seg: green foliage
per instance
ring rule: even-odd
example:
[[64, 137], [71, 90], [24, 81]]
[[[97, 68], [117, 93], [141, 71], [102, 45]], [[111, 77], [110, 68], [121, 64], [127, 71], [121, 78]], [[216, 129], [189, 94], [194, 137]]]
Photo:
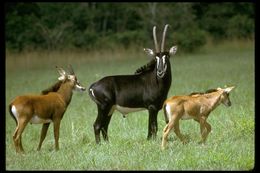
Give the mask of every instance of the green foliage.
[[[26, 153], [22, 155], [16, 154], [12, 138], [15, 127], [15, 123], [8, 111], [8, 106], [6, 106], [5, 122], [6, 170], [13, 170], [222, 170], [226, 171], [235, 170], [252, 170], [255, 165], [255, 104], [254, 43], [237, 42], [223, 43], [217, 45], [209, 46], [200, 52], [189, 54], [177, 54], [171, 59], [172, 71], [172, 84], [168, 96], [180, 95], [198, 91], [204, 91], [210, 88], [219, 87], [226, 85], [233, 85], [237, 86], [230, 94], [232, 106], [228, 108], [221, 105], [209, 115], [208, 122], [212, 125], [212, 130], [205, 144], [201, 146], [197, 143], [200, 139], [200, 129], [198, 123], [192, 120], [180, 121], [180, 128], [182, 133], [189, 138], [190, 143], [183, 145], [173, 132], [170, 133], [168, 147], [164, 152], [160, 150], [162, 133], [165, 123], [162, 110], [158, 115], [158, 127], [157, 140], [146, 141], [148, 117], [148, 111], [132, 113], [123, 118], [119, 112], [115, 111], [110, 123], [108, 132], [110, 143], [103, 142], [98, 147], [95, 143], [93, 124], [97, 115], [97, 108], [86, 92], [80, 93], [74, 92], [72, 100], [61, 122], [60, 133], [60, 150], [56, 152], [54, 146], [53, 124], [51, 124], [40, 152], [36, 150], [40, 137], [41, 125], [32, 125], [28, 124], [24, 131], [22, 138], [23, 146]], [[115, 52], [71, 52], [23, 52], [18, 54], [8, 53], [6, 59], [6, 94], [5, 101], [8, 105], [15, 96], [27, 93], [38, 93], [49, 86], [57, 80], [58, 76], [55, 65], [65, 67], [71, 63], [75, 72], [82, 85], [87, 87], [92, 83], [105, 76], [119, 74], [133, 74], [136, 69], [149, 61], [142, 50], [133, 52], [119, 49]]]
[[[254, 25], [253, 25], [255, 9], [253, 8], [255, 7], [253, 3], [234, 3], [227, 2], [223, 3], [215, 3], [199, 5], [197, 4], [194, 5], [194, 11], [197, 16], [196, 20], [198, 21], [200, 27], [209, 33], [215, 40], [219, 40], [231, 37], [232, 38], [251, 38], [254, 33]], [[242, 28], [235, 28], [240, 27]]]
[[253, 37], [254, 29], [254, 21], [247, 16], [245, 15], [236, 15], [229, 20], [228, 25], [227, 35], [232, 38], [251, 38]]
[[12, 50], [36, 49], [61, 50], [72, 48], [90, 50], [108, 49], [127, 48], [132, 45], [149, 46], [152, 36], [152, 26], [156, 25], [161, 32], [163, 26], [167, 23], [171, 25], [171, 32], [176, 32], [177, 40], [171, 40], [179, 43], [183, 50], [188, 52], [196, 50], [205, 44], [205, 37], [208, 36], [219, 40], [227, 38], [254, 38], [254, 3], [155, 3], [98, 3], [94, 2], [82, 3], [41, 3], [6, 3], [5, 15], [6, 48]]
[[206, 34], [204, 31], [194, 28], [188, 28], [180, 32], [176, 33], [176, 35], [174, 38], [176, 39], [178, 47], [180, 48], [180, 51], [188, 52], [192, 52], [204, 45], [206, 42]]

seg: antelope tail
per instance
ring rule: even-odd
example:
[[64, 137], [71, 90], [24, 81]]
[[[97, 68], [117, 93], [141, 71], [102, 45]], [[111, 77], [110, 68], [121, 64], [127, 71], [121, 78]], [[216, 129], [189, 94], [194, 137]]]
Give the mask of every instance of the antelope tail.
[[94, 93], [94, 91], [90, 86], [89, 91], [89, 95], [94, 102], [101, 105], [102, 104], [96, 97]]
[[17, 120], [14, 115], [12, 111], [12, 104], [9, 104], [9, 112], [13, 119], [15, 120], [17, 126], [18, 123]]
[[166, 108], [166, 104], [164, 104], [163, 107], [164, 115], [166, 124], [168, 124], [169, 120], [167, 114]]

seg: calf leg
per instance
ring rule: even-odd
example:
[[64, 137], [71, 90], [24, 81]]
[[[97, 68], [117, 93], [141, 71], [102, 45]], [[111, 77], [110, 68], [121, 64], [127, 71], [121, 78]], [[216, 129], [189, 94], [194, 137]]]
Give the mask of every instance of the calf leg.
[[211, 125], [205, 121], [204, 124], [205, 128], [204, 129], [206, 128], [207, 130], [206, 131], [204, 130], [202, 134], [201, 132], [202, 137], [202, 141], [199, 143], [205, 143], [206, 139], [207, 139], [208, 135], [211, 131]]
[[16, 141], [15, 140], [17, 136], [18, 126], [18, 124], [13, 135], [13, 141], [15, 146], [16, 152], [18, 152], [18, 148], [19, 148]]
[[174, 123], [173, 128], [174, 126], [174, 131], [177, 136], [182, 142], [182, 143], [186, 143], [184, 136], [181, 134], [179, 127], [179, 120], [175, 120]]
[[165, 148], [167, 141], [167, 140], [169, 133], [173, 127], [175, 133], [180, 140], [184, 143], [185, 143], [184, 136], [180, 133], [179, 124], [179, 118], [177, 116], [173, 116], [169, 123], [165, 126], [163, 133], [163, 136], [161, 148], [164, 149], [165, 149]]
[[152, 138], [153, 139], [155, 139], [157, 134], [158, 128], [157, 119], [158, 111], [154, 106], [150, 106], [149, 109], [149, 118], [148, 122], [149, 120], [148, 124], [149, 122], [148, 127], [148, 134], [147, 138], [148, 140]]
[[202, 117], [199, 119], [200, 127], [201, 134], [202, 140], [198, 143], [205, 143], [207, 137], [211, 130], [211, 128], [210, 123], [209, 125], [206, 121], [206, 117]]
[[45, 125], [44, 123], [42, 127], [40, 140], [37, 150], [39, 151], [41, 149], [42, 143], [44, 140], [46, 136], [48, 128], [49, 128], [50, 123], [45, 123]]
[[162, 140], [161, 149], [164, 150], [166, 146], [168, 138], [169, 133], [173, 126], [173, 124], [171, 120], [165, 127], [163, 131], [163, 136]]
[[21, 137], [24, 130], [28, 122], [27, 120], [20, 120], [19, 122], [13, 138], [14, 140], [15, 145], [16, 149], [16, 151], [17, 153], [24, 152], [24, 150], [22, 144]]
[[59, 119], [55, 119], [54, 121], [53, 119], [54, 131], [55, 145], [55, 149], [56, 151], [59, 150], [59, 137], [60, 123], [61, 120]]

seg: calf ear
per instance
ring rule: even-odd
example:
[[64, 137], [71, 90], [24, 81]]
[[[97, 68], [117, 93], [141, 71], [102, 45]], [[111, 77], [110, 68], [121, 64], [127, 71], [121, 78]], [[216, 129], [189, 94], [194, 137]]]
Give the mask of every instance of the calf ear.
[[170, 55], [174, 55], [177, 51], [177, 46], [174, 46], [170, 48], [169, 53]]
[[234, 86], [226, 88], [223, 90], [227, 93], [228, 93], [236, 87]]
[[144, 51], [150, 56], [154, 56], [155, 54], [153, 50], [148, 48], [144, 48]]

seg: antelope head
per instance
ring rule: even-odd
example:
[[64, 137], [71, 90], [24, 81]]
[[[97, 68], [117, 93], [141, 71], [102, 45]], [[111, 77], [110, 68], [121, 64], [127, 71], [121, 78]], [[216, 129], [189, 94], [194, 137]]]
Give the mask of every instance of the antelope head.
[[221, 99], [221, 104], [222, 102], [225, 106], [230, 107], [231, 106], [231, 102], [229, 97], [229, 93], [236, 87], [234, 86], [230, 87], [227, 87], [223, 89], [221, 88], [217, 88], [217, 90], [221, 90], [222, 92], [220, 99]]
[[56, 66], [56, 68], [58, 72], [60, 75], [61, 76], [57, 79], [64, 82], [66, 81], [70, 82], [73, 87], [74, 90], [79, 91], [85, 91], [86, 89], [86, 88], [82, 86], [77, 78], [71, 65], [69, 67], [69, 73], [68, 73], [63, 69]]
[[166, 73], [167, 69], [167, 65], [169, 61], [170, 56], [175, 54], [177, 50], [177, 46], [172, 46], [169, 51], [165, 51], [164, 48], [165, 42], [165, 38], [168, 26], [170, 25], [166, 24], [164, 28], [163, 34], [162, 37], [161, 47], [160, 51], [159, 48], [156, 35], [156, 26], [153, 27], [153, 36], [155, 48], [155, 50], [150, 49], [148, 48], [144, 48], [144, 50], [147, 54], [155, 59], [156, 63], [156, 73], [159, 78], [163, 78]]

